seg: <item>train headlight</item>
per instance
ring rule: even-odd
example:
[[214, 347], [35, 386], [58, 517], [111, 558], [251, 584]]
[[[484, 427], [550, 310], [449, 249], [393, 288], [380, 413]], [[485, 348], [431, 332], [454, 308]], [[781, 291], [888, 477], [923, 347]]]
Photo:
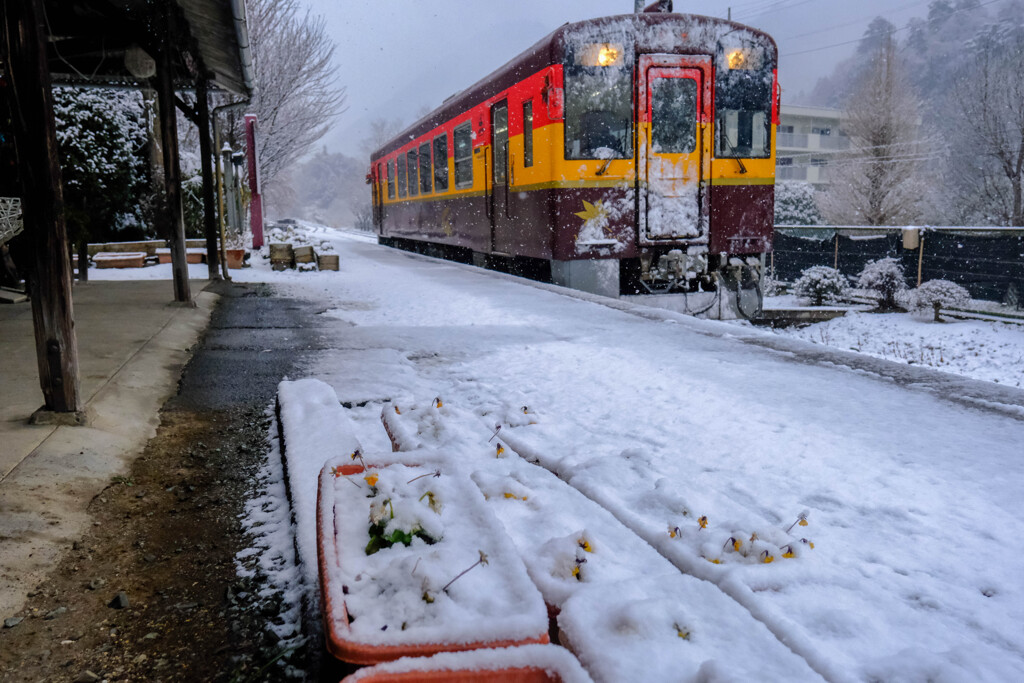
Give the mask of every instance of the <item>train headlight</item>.
[[740, 69], [744, 68], [747, 62], [747, 56], [744, 50], [740, 49], [736, 49], [729, 53], [727, 57], [730, 70], [731, 69]]
[[584, 66], [608, 67], [613, 66], [621, 62], [623, 55], [623, 45], [615, 43], [587, 44], [580, 52], [576, 62]]
[[764, 56], [763, 51], [759, 48], [750, 48], [739, 47], [727, 50], [724, 54], [726, 64], [730, 70], [749, 70], [760, 69], [762, 65]]

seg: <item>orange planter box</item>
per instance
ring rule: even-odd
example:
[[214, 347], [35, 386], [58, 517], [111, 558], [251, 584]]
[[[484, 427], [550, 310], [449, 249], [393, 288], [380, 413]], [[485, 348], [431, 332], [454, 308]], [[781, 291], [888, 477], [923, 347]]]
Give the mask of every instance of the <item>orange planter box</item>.
[[[454, 652], [490, 648], [502, 648], [527, 644], [541, 644], [549, 642], [546, 622], [538, 625], [537, 633], [531, 637], [472, 642], [406, 642], [391, 644], [372, 644], [358, 641], [349, 626], [350, 620], [344, 597], [346, 589], [333, 581], [331, 567], [340, 565], [346, 553], [363, 552], [362, 548], [343, 548], [338, 546], [335, 523], [334, 478], [361, 474], [365, 469], [359, 464], [333, 464], [329, 461], [320, 472], [317, 500], [317, 547], [322, 616], [324, 625], [326, 648], [336, 658], [353, 664], [368, 665], [390, 661], [403, 657], [421, 657], [443, 652]], [[549, 680], [532, 678], [527, 680]], [[414, 680], [405, 678], [397, 680]]]
[[443, 681], [458, 683], [590, 683], [591, 679], [570, 652], [556, 645], [528, 645], [519, 647], [473, 652], [445, 653], [429, 657], [408, 659], [393, 663], [387, 663], [359, 670], [345, 678], [341, 683], [439, 683]]

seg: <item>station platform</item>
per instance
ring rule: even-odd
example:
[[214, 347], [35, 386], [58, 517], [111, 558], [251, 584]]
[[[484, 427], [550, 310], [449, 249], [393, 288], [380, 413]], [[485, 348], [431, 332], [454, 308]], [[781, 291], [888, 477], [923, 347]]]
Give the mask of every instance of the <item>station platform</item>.
[[44, 404], [38, 376], [31, 307], [28, 302], [0, 306], [0, 445], [0, 617], [17, 611], [34, 585], [45, 575], [63, 547], [70, 545], [90, 522], [86, 510], [90, 500], [124, 470], [157, 430], [161, 405], [176, 391], [178, 379], [194, 345], [207, 326], [218, 296], [205, 290], [206, 281], [191, 281], [195, 308], [172, 303], [173, 291], [169, 280], [92, 282], [74, 285], [73, 301], [81, 386], [88, 423], [84, 426], [31, 425], [28, 418]]

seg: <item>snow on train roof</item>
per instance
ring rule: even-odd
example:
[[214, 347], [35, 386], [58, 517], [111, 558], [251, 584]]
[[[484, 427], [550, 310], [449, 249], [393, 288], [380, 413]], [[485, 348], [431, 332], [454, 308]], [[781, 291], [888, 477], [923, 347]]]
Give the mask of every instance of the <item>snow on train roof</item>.
[[371, 155], [371, 163], [376, 161], [477, 104], [505, 90], [525, 76], [562, 61], [567, 46], [591, 41], [615, 39], [617, 32], [625, 43], [635, 44], [639, 52], [664, 52], [668, 53], [709, 52], [726, 43], [755, 44], [767, 48], [773, 61], [778, 53], [774, 39], [762, 31], [728, 20], [700, 15], [668, 13], [643, 13], [611, 16], [564, 24], [499, 68], [465, 89], [447, 98], [440, 106], [405, 129]]

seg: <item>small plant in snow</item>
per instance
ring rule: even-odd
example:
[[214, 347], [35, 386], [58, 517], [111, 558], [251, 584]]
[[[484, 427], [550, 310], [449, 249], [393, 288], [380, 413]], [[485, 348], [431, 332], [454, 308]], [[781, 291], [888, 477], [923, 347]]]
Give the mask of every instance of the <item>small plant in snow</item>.
[[844, 276], [836, 269], [825, 266], [812, 266], [802, 272], [800, 277], [794, 284], [793, 291], [799, 297], [808, 299], [816, 306], [820, 306], [827, 300], [835, 300], [842, 296], [847, 291], [847, 282]]
[[970, 303], [970, 296], [966, 289], [948, 280], [931, 280], [924, 283], [914, 290], [909, 298], [909, 302], [912, 309], [918, 311], [933, 310], [935, 322], [943, 322], [940, 316], [940, 312], [942, 307], [965, 306]]
[[858, 287], [872, 290], [879, 295], [878, 309], [885, 311], [890, 311], [899, 309], [896, 298], [899, 293], [906, 289], [904, 270], [899, 260], [891, 257], [885, 257], [868, 263], [859, 275], [857, 283]]
[[488, 565], [488, 557], [481, 549], [479, 552], [479, 560], [468, 567], [457, 575], [442, 588], [442, 592], [448, 593], [447, 592], [450, 586], [463, 576], [476, 567], [480, 565]]

